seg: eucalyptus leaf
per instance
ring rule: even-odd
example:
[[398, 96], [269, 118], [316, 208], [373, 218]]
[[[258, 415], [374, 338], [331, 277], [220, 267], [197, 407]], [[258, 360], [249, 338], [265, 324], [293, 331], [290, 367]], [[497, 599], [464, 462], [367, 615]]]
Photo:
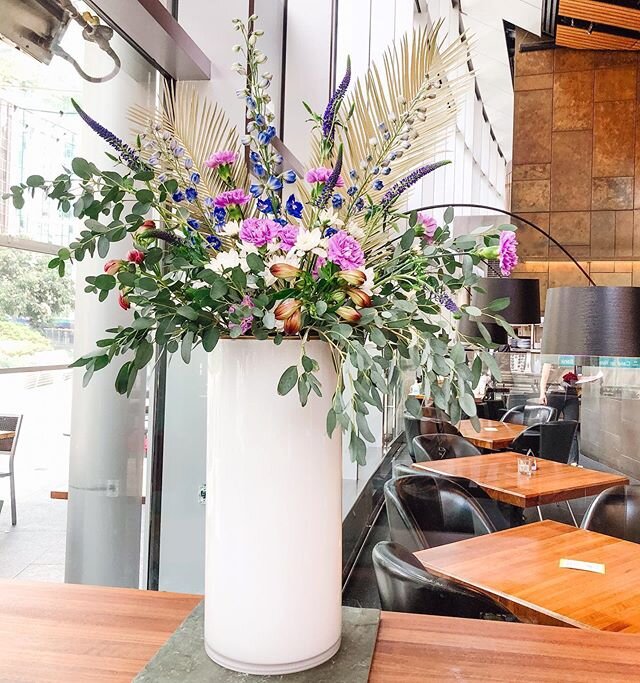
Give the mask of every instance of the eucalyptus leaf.
[[278, 383], [277, 390], [278, 394], [285, 395], [289, 393], [297, 383], [298, 377], [297, 366], [290, 366], [283, 373]]

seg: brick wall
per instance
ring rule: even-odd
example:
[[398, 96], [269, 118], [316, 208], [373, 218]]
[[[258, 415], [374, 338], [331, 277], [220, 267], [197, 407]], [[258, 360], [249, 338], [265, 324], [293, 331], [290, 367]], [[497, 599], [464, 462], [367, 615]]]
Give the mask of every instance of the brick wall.
[[[524, 32], [519, 32], [516, 49], [514, 139], [511, 197], [512, 210], [525, 216], [555, 237], [579, 260], [598, 285], [640, 285], [640, 129], [637, 125], [640, 90], [638, 83], [640, 60], [636, 52], [604, 52], [563, 49], [519, 52], [520, 44], [539, 40]], [[518, 234], [523, 262], [516, 273], [522, 277], [540, 277], [542, 304], [547, 287], [587, 284], [586, 279], [546, 238], [523, 225]]]

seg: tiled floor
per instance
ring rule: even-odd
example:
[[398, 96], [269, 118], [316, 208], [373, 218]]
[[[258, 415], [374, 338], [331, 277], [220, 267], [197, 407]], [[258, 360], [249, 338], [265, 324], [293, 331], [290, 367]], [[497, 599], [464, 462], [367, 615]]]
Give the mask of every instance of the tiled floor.
[[[0, 479], [0, 499], [5, 500], [0, 514], [0, 577], [62, 582], [64, 578], [64, 565], [67, 505], [65, 501], [50, 499], [50, 490], [66, 490], [68, 479], [68, 451], [69, 447], [68, 426], [70, 387], [62, 372], [52, 373], [28, 373], [18, 377], [10, 375], [0, 377], [0, 413], [24, 413], [23, 425], [15, 458], [17, 498], [17, 525], [12, 528], [10, 511], [9, 478]], [[0, 455], [0, 471], [6, 470], [9, 461], [5, 455]]]

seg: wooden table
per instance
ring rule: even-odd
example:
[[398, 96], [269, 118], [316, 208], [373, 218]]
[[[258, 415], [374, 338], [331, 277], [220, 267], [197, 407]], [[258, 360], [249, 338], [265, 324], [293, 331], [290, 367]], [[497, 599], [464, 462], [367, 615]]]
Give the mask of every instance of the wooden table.
[[479, 448], [493, 450], [497, 450], [505, 448], [511, 445], [512, 441], [524, 431], [527, 427], [524, 425], [515, 424], [486, 419], [479, 419], [481, 430], [477, 432], [470, 420], [463, 420], [459, 423], [458, 428], [463, 437]]
[[[427, 569], [437, 574], [453, 578], [489, 594], [523, 620], [534, 623], [571, 626], [595, 630], [640, 633], [640, 545], [597, 533], [580, 529], [553, 521], [543, 521], [417, 552], [416, 556]], [[560, 558], [605, 564], [606, 573], [602, 574], [559, 567]]]
[[[0, 682], [5, 683], [129, 683], [197, 603], [199, 596], [73, 585], [27, 583], [16, 581], [0, 581]], [[376, 647], [369, 679], [370, 683], [423, 683], [427, 680], [538, 683], [584, 683], [597, 680], [619, 683], [635, 680], [640, 669], [640, 636], [589, 632], [570, 629], [382, 612]]]
[[0, 440], [5, 439], [10, 439], [14, 437], [15, 437], [15, 431], [4, 431], [0, 430]]
[[629, 484], [628, 478], [622, 475], [577, 467], [538, 458], [538, 468], [531, 476], [517, 473], [517, 453], [510, 451], [467, 457], [415, 463], [414, 468], [447, 476], [468, 479], [476, 483], [493, 499], [523, 508], [594, 495], [612, 486]]

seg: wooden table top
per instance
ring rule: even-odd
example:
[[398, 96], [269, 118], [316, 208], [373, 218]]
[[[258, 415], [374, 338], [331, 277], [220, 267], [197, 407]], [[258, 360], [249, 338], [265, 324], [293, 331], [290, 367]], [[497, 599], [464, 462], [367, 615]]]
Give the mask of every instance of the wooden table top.
[[468, 479], [476, 483], [493, 499], [523, 508], [528, 508], [543, 504], [594, 495], [612, 486], [629, 484], [628, 478], [622, 475], [577, 467], [538, 458], [538, 469], [530, 476], [517, 472], [517, 453], [509, 451], [466, 457], [422, 462], [413, 464], [414, 468], [430, 472]]
[[523, 432], [527, 427], [523, 425], [508, 423], [504, 423], [499, 421], [486, 419], [479, 419], [481, 431], [476, 431], [470, 420], [463, 420], [459, 423], [458, 428], [463, 437], [478, 447], [493, 450], [498, 450], [510, 446], [513, 440]]
[[[524, 621], [555, 625], [567, 625], [586, 629], [634, 633], [640, 633], [640, 545], [552, 521], [543, 521], [417, 552], [416, 556], [425, 567], [436, 574], [452, 577], [492, 596]], [[560, 558], [605, 564], [605, 574], [559, 567]]]
[[[0, 581], [0, 683], [93, 683], [130, 682], [198, 602], [199, 596], [88, 586]], [[465, 681], [537, 683], [581, 683], [600, 679], [615, 683], [635, 680], [640, 666], [640, 636], [591, 632], [529, 625], [382, 612], [376, 647], [369, 679], [369, 683], [424, 683], [426, 679], [437, 681]]]
[[0, 439], [9, 439], [14, 437], [15, 435], [15, 431], [6, 431], [0, 430]]

